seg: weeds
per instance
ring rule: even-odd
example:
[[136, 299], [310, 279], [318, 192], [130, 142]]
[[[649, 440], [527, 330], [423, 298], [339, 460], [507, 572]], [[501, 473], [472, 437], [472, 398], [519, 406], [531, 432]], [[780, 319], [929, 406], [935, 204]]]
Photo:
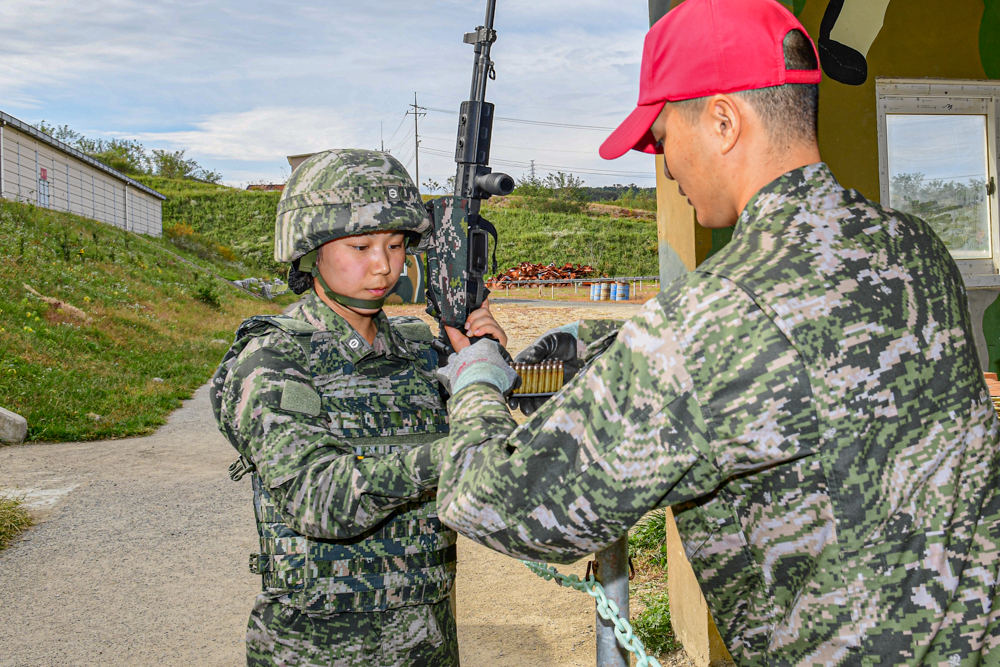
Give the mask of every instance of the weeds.
[[666, 569], [666, 510], [660, 509], [651, 512], [632, 528], [628, 537], [630, 557], [638, 559], [661, 568]]
[[181, 222], [164, 227], [164, 236], [175, 245], [188, 251], [200, 259], [212, 261], [237, 262], [237, 258], [234, 252], [227, 246], [211, 241], [203, 235], [198, 233], [189, 225]]
[[631, 622], [635, 632], [643, 642], [647, 653], [658, 656], [675, 651], [683, 647], [674, 634], [672, 626], [667, 592], [663, 590], [642, 596], [642, 600], [645, 604], [645, 608], [638, 616], [633, 618]]
[[653, 510], [630, 530], [628, 540], [630, 557], [633, 561], [637, 575], [632, 595], [643, 607], [637, 614], [633, 614], [631, 622], [636, 633], [642, 641], [648, 653], [659, 656], [682, 648], [673, 631], [667, 589], [666, 510]]
[[23, 503], [24, 496], [0, 496], [0, 551], [6, 548], [20, 532], [31, 526], [33, 522]]
[[220, 294], [216, 291], [214, 283], [210, 278], [197, 287], [193, 294], [194, 298], [199, 301], [216, 309], [221, 309]]
[[655, 190], [632, 188], [628, 188], [619, 198], [601, 203], [619, 206], [626, 208], [644, 210], [653, 212], [657, 212], [657, 203]]

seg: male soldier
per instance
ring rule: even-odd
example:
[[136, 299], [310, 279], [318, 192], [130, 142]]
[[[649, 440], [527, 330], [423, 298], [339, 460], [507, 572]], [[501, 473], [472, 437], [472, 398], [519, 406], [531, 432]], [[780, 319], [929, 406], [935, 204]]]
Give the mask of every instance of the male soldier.
[[[213, 407], [220, 428], [241, 455], [230, 471], [235, 480], [251, 471], [261, 552], [251, 556], [251, 569], [263, 577], [263, 589], [251, 613], [247, 635], [248, 666], [283, 665], [294, 667], [446, 667], [459, 665], [455, 620], [448, 600], [454, 583], [456, 535], [438, 521], [434, 499], [439, 457], [433, 450], [449, 426], [434, 371], [438, 368], [429, 327], [417, 318], [388, 318], [380, 308], [401, 274], [407, 250], [414, 251], [432, 227], [417, 190], [402, 165], [389, 154], [362, 150], [332, 150], [313, 155], [295, 170], [278, 203], [274, 258], [292, 265], [289, 283], [297, 293], [310, 292], [288, 316], [259, 316], [244, 322], [214, 378]], [[485, 307], [469, 316], [470, 332], [507, 340]]]
[[[819, 77], [815, 49], [797, 20], [774, 0], [686, 0], [653, 27], [645, 40], [638, 107], [600, 149], [607, 159], [633, 149], [665, 155], [663, 167], [689, 199], [704, 227], [736, 226], [730, 245], [671, 285], [624, 326], [604, 353], [517, 429], [504, 404], [506, 369], [482, 342], [468, 347], [451, 331], [458, 358], [440, 372], [452, 386], [450, 450], [439, 481], [439, 514], [448, 525], [497, 551], [538, 560], [568, 563], [613, 542], [653, 507], [673, 506], [684, 545], [723, 638], [740, 665], [1000, 665], [1000, 519], [998, 423], [978, 366], [962, 279], [946, 248], [924, 221], [882, 207], [839, 185], [819, 154], [815, 136]], [[577, 356], [571, 326], [544, 337], [528, 351], [533, 359]], [[493, 367], [492, 385], [464, 377], [481, 365]]]

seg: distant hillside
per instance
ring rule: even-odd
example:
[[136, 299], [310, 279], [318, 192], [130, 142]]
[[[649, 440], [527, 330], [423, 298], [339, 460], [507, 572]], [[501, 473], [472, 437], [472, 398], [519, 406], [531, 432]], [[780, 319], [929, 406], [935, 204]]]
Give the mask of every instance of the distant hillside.
[[[568, 208], [579, 212], [552, 212], [552, 201], [533, 198], [514, 198], [492, 205], [488, 202], [482, 213], [497, 226], [501, 239], [497, 257], [501, 271], [524, 261], [561, 264], [569, 261], [591, 264], [600, 271], [612, 275], [653, 275], [658, 273], [657, 263], [656, 226], [651, 213], [636, 213], [648, 219], [615, 218], [610, 215], [611, 208], [598, 204], [570, 204]], [[236, 260], [257, 271], [272, 275], [282, 275], [286, 269], [272, 260], [274, 223], [280, 193], [239, 190], [222, 186], [144, 176], [141, 181], [168, 196], [164, 206], [164, 228], [169, 236], [171, 227], [185, 225], [206, 238], [231, 250]]]
[[658, 275], [658, 258], [656, 220], [620, 218], [614, 218], [609, 215], [596, 215], [534, 211], [526, 208], [502, 208], [486, 206], [483, 213], [497, 228], [500, 242], [497, 252], [498, 265], [501, 271], [526, 261], [545, 264], [554, 263], [561, 265], [567, 262], [590, 264], [599, 272], [614, 276]]
[[[161, 239], [146, 240], [116, 227], [61, 212], [0, 200], [0, 357], [0, 405], [28, 418], [30, 440], [61, 441], [123, 437], [147, 433], [164, 421], [167, 414], [209, 378], [227, 348], [239, 323], [250, 314], [278, 312], [288, 297], [274, 304], [256, 299], [207, 273], [247, 273], [235, 263], [201, 259]], [[177, 253], [195, 260], [201, 269], [178, 259]]]
[[259, 274], [274, 276], [284, 275], [288, 268], [273, 261], [273, 238], [277, 204], [281, 193], [272, 191], [249, 191], [218, 185], [178, 179], [169, 179], [153, 176], [144, 176], [136, 179], [167, 196], [163, 206], [163, 224], [166, 235], [170, 236], [172, 227], [184, 225], [208, 239], [229, 249], [236, 260]]

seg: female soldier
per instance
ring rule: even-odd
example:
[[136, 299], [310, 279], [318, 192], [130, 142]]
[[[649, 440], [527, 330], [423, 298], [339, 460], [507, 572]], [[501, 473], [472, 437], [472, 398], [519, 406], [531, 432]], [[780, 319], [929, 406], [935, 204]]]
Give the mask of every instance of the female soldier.
[[[289, 283], [298, 294], [313, 289], [287, 316], [257, 316], [244, 322], [215, 376], [211, 401], [220, 428], [241, 455], [230, 471], [235, 480], [250, 471], [261, 553], [251, 555], [251, 569], [263, 577], [263, 588], [250, 615], [247, 636], [247, 665], [406, 667], [459, 665], [456, 628], [449, 598], [454, 583], [456, 534], [439, 523], [434, 495], [438, 471], [434, 442], [448, 432], [447, 414], [434, 373], [438, 365], [430, 328], [417, 318], [388, 318], [380, 308], [403, 271], [406, 251], [415, 252], [431, 227], [418, 191], [401, 164], [389, 154], [363, 150], [331, 150], [311, 156], [295, 170], [279, 201], [275, 238], [275, 259], [292, 263]], [[484, 306], [469, 317], [470, 335], [492, 335], [504, 344], [507, 338]]]

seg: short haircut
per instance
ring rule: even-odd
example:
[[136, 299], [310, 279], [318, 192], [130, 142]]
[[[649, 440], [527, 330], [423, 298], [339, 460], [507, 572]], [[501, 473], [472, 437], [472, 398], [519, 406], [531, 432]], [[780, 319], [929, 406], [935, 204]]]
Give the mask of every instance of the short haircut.
[[[785, 84], [785, 85], [742, 91], [732, 94], [746, 100], [759, 115], [773, 143], [815, 143], [817, 138], [819, 85], [815, 84]], [[818, 68], [815, 52], [809, 39], [800, 30], [792, 30], [783, 39], [783, 50], [786, 70], [813, 70]], [[689, 121], [697, 119], [702, 111], [705, 97], [671, 103], [682, 112]]]

